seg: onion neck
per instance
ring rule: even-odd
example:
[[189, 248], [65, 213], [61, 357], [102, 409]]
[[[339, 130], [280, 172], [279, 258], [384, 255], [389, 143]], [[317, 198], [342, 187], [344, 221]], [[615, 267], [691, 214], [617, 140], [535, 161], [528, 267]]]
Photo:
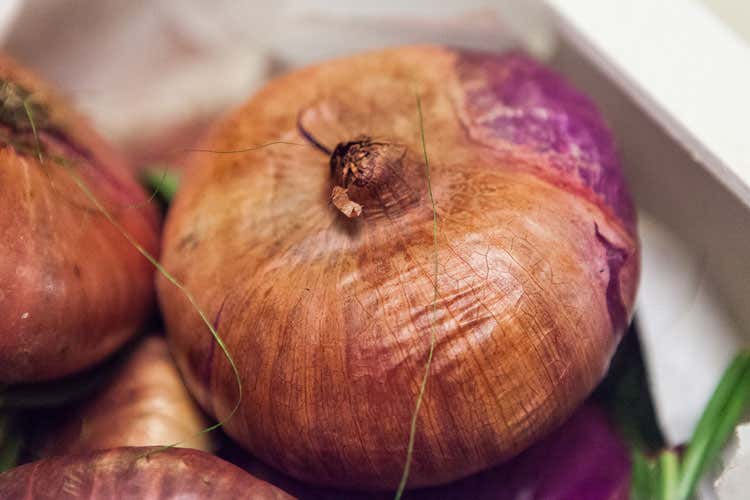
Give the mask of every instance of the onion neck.
[[374, 140], [366, 136], [360, 136], [353, 140], [337, 144], [330, 156], [330, 171], [333, 187], [331, 195], [332, 204], [346, 217], [353, 218], [363, 215], [367, 217], [382, 215], [395, 216], [419, 201], [420, 194], [415, 183], [416, 168], [414, 162], [407, 159], [407, 146], [391, 142]]

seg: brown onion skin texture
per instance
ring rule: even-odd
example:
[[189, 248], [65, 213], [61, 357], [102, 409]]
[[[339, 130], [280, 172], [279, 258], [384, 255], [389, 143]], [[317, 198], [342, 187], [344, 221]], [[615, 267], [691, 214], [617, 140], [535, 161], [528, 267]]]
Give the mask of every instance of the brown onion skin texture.
[[40, 161], [29, 121], [18, 99], [3, 100], [0, 124], [0, 296], [0, 383], [8, 384], [48, 380], [80, 371], [102, 360], [130, 339], [154, 308], [153, 268], [103, 216], [75, 183], [69, 172], [75, 172], [134, 239], [150, 252], [158, 253], [159, 216], [155, 208], [118, 155], [46, 85], [11, 60], [0, 55], [0, 83], [3, 89], [26, 94], [39, 135], [42, 157]]
[[[407, 47], [366, 54], [306, 68], [274, 81], [218, 126], [205, 147], [223, 152], [284, 139], [302, 146], [278, 144], [240, 154], [197, 154], [169, 214], [163, 239], [163, 263], [186, 285], [216, 325], [238, 365], [244, 388], [241, 410], [225, 426], [227, 433], [261, 460], [303, 481], [346, 489], [395, 490], [404, 467], [410, 423], [433, 332], [437, 340], [429, 380], [417, 424], [409, 487], [443, 484], [510, 459], [564, 421], [601, 379], [632, 311], [640, 260], [633, 212], [606, 129], [592, 105], [555, 76], [525, 56], [468, 53], [439, 47]], [[238, 398], [230, 366], [185, 298], [162, 278], [156, 283], [173, 353], [192, 393], [210, 414], [225, 419]], [[433, 311], [434, 257], [432, 218], [422, 157], [415, 89], [420, 93], [438, 217], [438, 299]], [[500, 104], [503, 99], [540, 100], [547, 108], [539, 122], [497, 122], [518, 115]], [[351, 199], [363, 208], [360, 217], [346, 218], [331, 202], [332, 187], [345, 186]], [[328, 151], [363, 136], [370, 137], [333, 163], [339, 167], [352, 160], [358, 170], [349, 174], [332, 167]], [[562, 144], [546, 147], [544, 142], [551, 134]]]
[[198, 450], [174, 448], [146, 455], [157, 448], [130, 447], [54, 457], [27, 464], [0, 474], [0, 499], [16, 499], [25, 498], [58, 500], [63, 499], [136, 499], [140, 500], [195, 499], [228, 499], [249, 498], [262, 500], [293, 498], [277, 488], [212, 455]]
[[49, 434], [40, 446], [42, 456], [62, 455], [127, 446], [167, 446], [177, 443], [181, 447], [197, 449], [210, 452], [213, 448], [210, 434], [200, 432], [211, 424], [205, 417], [184, 386], [170, 355], [165, 341], [162, 337], [148, 336], [141, 340], [103, 389], [95, 394], [92, 399], [69, 410], [59, 426], [51, 425]]

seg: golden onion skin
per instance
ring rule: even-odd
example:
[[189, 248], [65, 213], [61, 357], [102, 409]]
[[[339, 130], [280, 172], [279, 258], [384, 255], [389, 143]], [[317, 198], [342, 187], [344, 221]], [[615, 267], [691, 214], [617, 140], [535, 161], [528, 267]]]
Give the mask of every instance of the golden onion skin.
[[[155, 207], [146, 202], [146, 195], [118, 155], [60, 98], [47, 85], [5, 56], [0, 56], [0, 233], [0, 313], [3, 319], [0, 329], [0, 383], [9, 384], [48, 380], [80, 371], [102, 360], [131, 338], [154, 308], [153, 268], [95, 206], [75, 182], [76, 177], [85, 183], [94, 195], [128, 233], [148, 251], [158, 252], [159, 217]], [[39, 139], [38, 145], [28, 114], [32, 115]]]
[[[632, 207], [608, 131], [592, 104], [553, 73], [522, 54], [493, 55], [433, 47], [406, 47], [364, 54], [307, 68], [275, 80], [215, 128], [206, 148], [227, 152], [275, 141], [292, 141], [234, 154], [198, 153], [168, 216], [163, 242], [165, 267], [186, 285], [212, 319], [238, 365], [243, 384], [242, 408], [225, 426], [228, 434], [262, 460], [304, 481], [341, 488], [394, 489], [402, 475], [413, 412], [434, 332], [436, 340], [433, 361], [416, 431], [409, 487], [442, 484], [512, 458], [565, 420], [601, 379], [632, 312], [639, 267], [639, 252]], [[157, 285], [171, 346], [189, 388], [209, 414], [224, 419], [237, 401], [237, 385], [228, 362], [184, 296], [161, 277]], [[437, 216], [438, 297], [433, 309], [435, 281], [432, 209], [428, 194], [415, 93], [420, 94]]]

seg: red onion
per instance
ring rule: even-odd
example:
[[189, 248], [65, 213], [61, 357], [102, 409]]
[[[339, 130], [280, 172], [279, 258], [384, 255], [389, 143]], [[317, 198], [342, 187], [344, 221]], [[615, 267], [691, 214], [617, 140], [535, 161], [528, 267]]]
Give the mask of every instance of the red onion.
[[90, 192], [126, 231], [148, 251], [155, 252], [158, 247], [158, 217], [155, 208], [145, 203], [145, 195], [119, 157], [49, 88], [35, 77], [5, 57], [0, 57], [0, 235], [0, 315], [3, 319], [0, 329], [0, 384], [7, 384], [45, 380], [64, 376], [91, 366], [113, 352], [134, 334], [151, 310], [153, 301], [153, 270], [149, 264], [95, 205], [81, 186], [89, 188]]
[[36, 500], [79, 499], [178, 499], [189, 498], [236, 499], [240, 498], [267, 499], [287, 499], [292, 497], [273, 486], [210, 454], [196, 450], [175, 448], [146, 455], [152, 448], [136, 448], [115, 449], [49, 458], [24, 465], [0, 474], [0, 499], [32, 498]]
[[[593, 105], [550, 70], [522, 54], [493, 55], [433, 47], [408, 47], [367, 54], [321, 64], [275, 80], [217, 127], [206, 148], [223, 153], [283, 141], [233, 154], [198, 153], [169, 214], [164, 240], [163, 262], [215, 321], [244, 381], [241, 410], [225, 425], [228, 434], [264, 461], [304, 481], [343, 488], [392, 489], [399, 483], [407, 453], [411, 421], [434, 334], [434, 357], [416, 426], [409, 487], [446, 483], [508, 460], [564, 422], [602, 377], [632, 311], [640, 262], [633, 210], [609, 134]], [[234, 374], [185, 296], [160, 277], [157, 287], [174, 354], [190, 390], [209, 413], [226, 419], [238, 398]], [[435, 232], [415, 93], [420, 96], [437, 220]]]

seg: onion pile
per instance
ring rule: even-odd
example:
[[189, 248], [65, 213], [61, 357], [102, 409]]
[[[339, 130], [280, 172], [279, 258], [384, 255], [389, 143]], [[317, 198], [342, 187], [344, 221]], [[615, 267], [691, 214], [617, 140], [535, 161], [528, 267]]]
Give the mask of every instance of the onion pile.
[[261, 500], [270, 499], [287, 499], [291, 497], [273, 486], [252, 476], [233, 465], [209, 454], [198, 450], [174, 448], [146, 455], [155, 448], [129, 448], [125, 447], [108, 450], [49, 458], [15, 468], [0, 475], [0, 498], [7, 499], [32, 498], [38, 500], [46, 499], [55, 500], [62, 498], [87, 499], [142, 499], [201, 498], [224, 499], [252, 498]]
[[[169, 213], [163, 241], [163, 264], [188, 288], [215, 323], [239, 369], [243, 383], [242, 406], [225, 427], [229, 435], [263, 461], [303, 481], [342, 488], [394, 490], [402, 474], [416, 401], [434, 337], [434, 354], [416, 427], [409, 487], [446, 483], [508, 460], [560, 425], [600, 381], [632, 312], [639, 267], [639, 252], [632, 206], [609, 133], [592, 103], [552, 72], [521, 53], [498, 55], [431, 47], [407, 47], [360, 55], [304, 69], [273, 81], [217, 127], [205, 148], [234, 154], [198, 153]], [[156, 282], [172, 351], [188, 386], [206, 411], [223, 421], [239, 399], [234, 373], [187, 298], [162, 276]], [[419, 120], [417, 95], [425, 118]], [[429, 159], [429, 183], [423, 146]]]
[[90, 367], [115, 351], [134, 335], [153, 308], [153, 268], [108, 220], [82, 188], [86, 188], [130, 235], [151, 253], [158, 249], [158, 214], [121, 160], [68, 105], [35, 77], [5, 57], [0, 57], [0, 231], [0, 360], [0, 384], [34, 382], [61, 377]]

